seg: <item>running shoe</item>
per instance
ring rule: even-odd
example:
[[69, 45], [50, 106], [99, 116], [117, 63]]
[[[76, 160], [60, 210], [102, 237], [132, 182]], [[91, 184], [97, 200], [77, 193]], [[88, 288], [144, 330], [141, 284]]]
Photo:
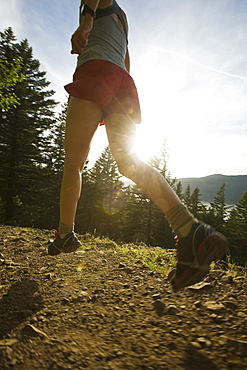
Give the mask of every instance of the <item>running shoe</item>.
[[61, 252], [68, 253], [74, 252], [76, 250], [81, 246], [81, 243], [73, 232], [67, 235], [63, 238], [60, 238], [57, 230], [55, 234], [55, 238], [48, 246], [48, 254], [54, 256], [60, 254]]
[[199, 282], [205, 278], [209, 271], [211, 262], [218, 260], [224, 255], [225, 255], [229, 247], [226, 237], [220, 233], [216, 231], [209, 225], [200, 222], [192, 225], [190, 233], [186, 238], [180, 238], [176, 237], [177, 257], [177, 264], [175, 269], [171, 270], [168, 276], [174, 291], [176, 291], [187, 286], [189, 286]]

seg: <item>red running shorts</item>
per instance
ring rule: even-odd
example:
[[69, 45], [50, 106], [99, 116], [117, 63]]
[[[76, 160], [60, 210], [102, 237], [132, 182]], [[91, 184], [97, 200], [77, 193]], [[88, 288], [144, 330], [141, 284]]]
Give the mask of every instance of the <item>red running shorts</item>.
[[108, 115], [115, 113], [126, 114], [130, 116], [131, 120], [135, 123], [141, 123], [141, 117], [140, 106], [137, 89], [132, 78], [127, 71], [112, 63], [104, 60], [92, 60], [83, 64], [77, 68], [73, 76], [73, 82], [65, 86], [65, 90], [74, 97], [95, 102], [101, 107], [103, 113], [101, 125]]

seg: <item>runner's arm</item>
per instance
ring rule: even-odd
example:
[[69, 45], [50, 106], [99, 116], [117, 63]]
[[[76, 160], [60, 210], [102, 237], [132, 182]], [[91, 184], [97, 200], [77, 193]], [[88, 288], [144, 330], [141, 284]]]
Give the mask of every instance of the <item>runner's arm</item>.
[[[126, 70], [130, 73], [130, 57], [128, 47], [127, 48], [125, 58], [124, 64], [125, 63]], [[124, 11], [122, 9], [122, 14], [126, 25], [127, 35], [128, 37], [128, 27], [129, 29], [128, 24], [127, 17]]]
[[125, 59], [125, 65], [126, 69], [130, 74], [130, 59], [128, 47], [127, 49]]
[[[71, 54], [80, 54], [85, 47], [86, 47], [88, 40], [89, 33], [90, 33], [93, 26], [93, 20], [94, 20], [91, 14], [87, 13], [82, 17], [82, 21], [80, 25], [74, 33], [71, 38], [72, 49], [71, 50]], [[97, 10], [100, 0], [86, 0], [85, 3], [91, 9], [95, 12]]]

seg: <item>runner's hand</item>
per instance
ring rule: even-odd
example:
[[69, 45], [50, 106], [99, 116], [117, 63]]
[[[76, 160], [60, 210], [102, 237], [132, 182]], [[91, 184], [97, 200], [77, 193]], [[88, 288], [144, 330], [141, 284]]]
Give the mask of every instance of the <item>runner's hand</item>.
[[72, 44], [71, 54], [80, 54], [86, 46], [88, 42], [88, 37], [91, 31], [93, 24], [93, 19], [89, 14], [89, 17], [87, 17], [87, 13], [83, 18], [81, 25], [78, 28], [74, 33], [71, 38], [71, 46]]

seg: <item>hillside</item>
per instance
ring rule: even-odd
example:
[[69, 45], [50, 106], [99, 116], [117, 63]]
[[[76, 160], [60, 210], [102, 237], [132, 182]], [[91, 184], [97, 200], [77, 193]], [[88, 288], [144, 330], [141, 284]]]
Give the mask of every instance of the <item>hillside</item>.
[[212, 202], [220, 188], [225, 182], [226, 186], [226, 204], [233, 205], [237, 203], [245, 190], [247, 190], [247, 175], [229, 176], [217, 174], [199, 178], [181, 178], [177, 180], [182, 182], [183, 190], [190, 184], [191, 189], [192, 193], [197, 186], [200, 190], [202, 202]]
[[[246, 308], [247, 290], [246, 277], [234, 274], [233, 271], [212, 270], [204, 282], [174, 293], [167, 278], [163, 273], [151, 271], [139, 256], [135, 258], [138, 246], [132, 245], [120, 247], [109, 240], [94, 238], [87, 235], [79, 237], [84, 245], [76, 252], [55, 257], [47, 255], [47, 240], [52, 236], [49, 231], [0, 226], [0, 369], [7, 370], [168, 370], [233, 370], [247, 369], [247, 313]], [[148, 257], [152, 253], [157, 253], [156, 263], [171, 269], [171, 258], [160, 258], [161, 249], [141, 247]], [[131, 251], [134, 258], [127, 257], [123, 253], [123, 248]]]

